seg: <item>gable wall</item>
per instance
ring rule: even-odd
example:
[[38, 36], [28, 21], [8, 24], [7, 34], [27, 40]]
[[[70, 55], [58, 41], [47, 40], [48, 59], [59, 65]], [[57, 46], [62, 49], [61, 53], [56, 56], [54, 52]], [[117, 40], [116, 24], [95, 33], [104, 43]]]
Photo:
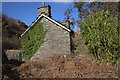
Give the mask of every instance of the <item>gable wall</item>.
[[43, 18], [42, 17], [41, 22], [43, 22], [44, 29], [48, 30], [47, 31], [46, 35], [45, 36], [45, 40], [48, 40], [46, 41], [42, 44], [38, 50], [31, 59], [32, 60], [39, 60], [43, 59], [42, 60], [47, 58], [48, 57], [53, 55], [54, 54], [70, 54], [71, 50], [70, 49], [70, 33], [59, 26], [57, 25], [45, 18]]

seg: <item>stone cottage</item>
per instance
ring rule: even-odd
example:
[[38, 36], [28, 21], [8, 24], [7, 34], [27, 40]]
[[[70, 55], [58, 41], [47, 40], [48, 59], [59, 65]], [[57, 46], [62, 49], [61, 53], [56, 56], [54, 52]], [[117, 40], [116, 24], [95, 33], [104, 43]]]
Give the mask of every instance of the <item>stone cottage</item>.
[[[31, 58], [30, 60], [42, 60], [47, 58], [48, 57], [52, 56], [54, 54], [70, 54], [71, 52], [71, 46], [70, 31], [71, 33], [69, 22], [63, 21], [61, 23], [53, 19], [52, 20], [51, 13], [51, 7], [48, 5], [43, 5], [39, 7], [38, 8], [38, 18], [33, 22], [31, 26], [35, 25], [40, 19], [41, 23], [43, 23], [44, 30], [45, 28], [47, 31], [45, 35], [45, 38], [43, 38], [48, 40], [41, 44], [41, 45]], [[30, 26], [21, 36], [21, 37], [25, 36], [28, 31], [32, 29], [31, 28]]]

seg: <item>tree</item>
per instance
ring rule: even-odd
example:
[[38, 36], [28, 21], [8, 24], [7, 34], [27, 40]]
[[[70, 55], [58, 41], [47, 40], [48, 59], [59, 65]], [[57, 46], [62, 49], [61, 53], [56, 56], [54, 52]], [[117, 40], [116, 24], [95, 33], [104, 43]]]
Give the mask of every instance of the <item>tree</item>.
[[[71, 28], [74, 28], [75, 25], [79, 25], [83, 20], [87, 18], [88, 15], [92, 12], [97, 12], [101, 10], [106, 10], [110, 11], [110, 13], [114, 15], [116, 17], [118, 17], [119, 13], [119, 11], [117, 10], [119, 10], [118, 6], [120, 5], [120, 1], [119, 3], [117, 2], [89, 2], [91, 3], [87, 2], [74, 2], [74, 6], [72, 7], [70, 6], [66, 11], [64, 14], [65, 15], [65, 19], [70, 21], [72, 25]], [[78, 12], [75, 12], [75, 10], [76, 8]], [[74, 16], [75, 15], [77, 16]], [[75, 17], [72, 17], [73, 16]]]
[[[78, 26], [77, 27], [80, 31], [81, 36], [82, 34], [82, 39], [85, 39], [83, 40], [82, 40], [87, 46], [89, 50], [89, 53], [93, 54], [95, 56], [99, 59], [103, 59], [103, 57], [105, 61], [106, 58], [106, 61], [110, 61], [114, 62], [117, 61], [118, 57], [119, 57], [118, 50], [118, 38], [119, 37], [114, 37], [109, 35], [108, 36], [109, 30], [106, 30], [109, 24], [114, 25], [109, 28], [111, 30], [110, 34], [112, 35], [115, 32], [117, 36], [118, 36], [119, 29], [118, 28], [116, 25], [118, 25], [117, 21], [120, 22], [120, 19], [117, 17], [120, 17], [119, 14], [120, 8], [119, 10], [120, 4], [120, 2], [90, 2], [74, 2], [74, 6], [67, 9], [64, 15], [65, 15], [65, 19], [70, 21], [72, 25], [71, 28], [74, 29], [74, 26]], [[81, 44], [81, 39], [77, 38], [75, 45], [77, 46], [75, 51], [79, 52], [82, 42]], [[107, 17], [100, 20], [97, 16], [101, 15], [101, 16], [105, 16], [103, 14], [106, 14], [106, 10], [109, 14], [110, 18]], [[104, 27], [102, 23], [104, 23], [105, 20], [108, 20], [108, 23], [105, 24], [107, 24], [106, 27]], [[77, 10], [77, 12], [75, 12], [77, 14], [73, 14], [74, 12], [76, 8]], [[97, 24], [93, 25], [93, 22], [98, 22], [99, 24], [95, 23]], [[102, 10], [104, 10], [102, 14], [102, 15], [99, 12]], [[97, 29], [99, 32], [101, 28], [101, 33], [97, 33]], [[100, 45], [98, 47], [98, 43], [96, 42], [99, 42]], [[102, 37], [104, 36], [101, 34], [105, 34], [106, 36]], [[115, 23], [112, 22], [112, 19], [115, 19], [113, 20]], [[102, 21], [101, 22], [100, 24], [98, 20]], [[104, 31], [103, 29], [102, 31], [103, 27], [105, 28]], [[96, 26], [97, 27], [92, 27], [92, 26]], [[107, 55], [104, 56], [104, 54], [107, 54]], [[74, 17], [72, 16], [77, 15]], [[94, 16], [91, 15], [94, 14]], [[97, 15], [98, 13], [100, 15]], [[116, 28], [113, 28], [114, 26]], [[92, 32], [91, 33], [91, 34], [88, 33]], [[111, 16], [112, 13], [112, 18]], [[88, 17], [91, 16], [93, 17]], [[98, 40], [100, 39], [101, 41]], [[96, 12], [97, 14], [95, 14]], [[90, 21], [91, 19], [91, 23]], [[84, 37], [83, 35], [84, 33]], [[103, 38], [103, 42], [102, 40]], [[96, 41], [97, 39], [98, 41]], [[106, 49], [105, 47], [106, 45]], [[102, 52], [103, 54], [101, 54]], [[113, 32], [112, 30], [113, 29]], [[100, 38], [97, 38], [98, 37]]]
[[16, 22], [16, 19], [11, 18], [6, 16], [6, 15], [3, 14], [2, 17], [2, 49], [3, 51], [1, 52], [4, 52], [8, 49], [12, 49], [21, 48], [20, 39], [19, 41], [18, 36], [22, 34], [26, 29], [24, 26], [25, 25], [22, 25]]
[[102, 59], [108, 62], [112, 62], [113, 63], [117, 61], [120, 56], [119, 51], [119, 47], [118, 43], [119, 37], [119, 30], [118, 21], [116, 17], [108, 11], [103, 10], [98, 12], [97, 13], [93, 12], [89, 14], [85, 20], [81, 23], [79, 27], [80, 27], [81, 31], [80, 31], [83, 38], [85, 42], [85, 44], [89, 50], [89, 53], [92, 54], [98, 59], [102, 60]]

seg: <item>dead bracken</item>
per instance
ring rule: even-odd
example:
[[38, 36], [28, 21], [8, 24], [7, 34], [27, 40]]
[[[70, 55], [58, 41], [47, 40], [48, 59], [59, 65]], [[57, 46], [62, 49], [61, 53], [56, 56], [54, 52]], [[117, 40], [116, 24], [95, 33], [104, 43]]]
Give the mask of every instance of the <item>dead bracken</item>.
[[[43, 61], [34, 61], [30, 62], [32, 61], [27, 61], [23, 63], [19, 66], [13, 66], [13, 64], [9, 64], [3, 65], [3, 80], [6, 79], [15, 79], [32, 78], [118, 78], [118, 64], [115, 66], [114, 67], [109, 65], [98, 62], [92, 61], [87, 62], [82, 59], [78, 59], [78, 58], [72, 55], [66, 55], [62, 54], [64, 55], [57, 54], [59, 55], [55, 55], [49, 58], [47, 59], [49, 60]], [[87, 61], [87, 58], [86, 59]]]

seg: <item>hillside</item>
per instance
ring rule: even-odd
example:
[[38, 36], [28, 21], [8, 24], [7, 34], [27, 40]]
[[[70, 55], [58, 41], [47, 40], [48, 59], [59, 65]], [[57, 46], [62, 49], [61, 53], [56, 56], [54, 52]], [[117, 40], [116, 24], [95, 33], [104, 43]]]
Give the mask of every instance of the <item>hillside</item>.
[[3, 51], [4, 51], [8, 49], [16, 49], [17, 47], [17, 49], [21, 48], [20, 40], [17, 38], [26, 30], [27, 26], [28, 25], [24, 25], [26, 24], [20, 21], [21, 20], [14, 19], [10, 17], [7, 17], [7, 16], [3, 14], [2, 17], [2, 39], [3, 43], [2, 41]]
[[6, 50], [11, 49], [21, 49], [21, 43], [19, 39], [18, 39], [21, 34], [26, 30], [27, 26], [27, 25], [19, 20], [8, 17], [7, 16], [3, 14], [2, 17], [2, 58], [3, 64], [7, 62], [6, 53], [5, 55]]
[[[101, 63], [91, 58], [86, 54], [86, 55], [80, 57], [73, 55], [55, 55], [49, 58], [47, 59], [49, 60], [39, 62], [35, 61], [28, 61], [21, 63], [15, 62], [7, 64], [3, 66], [3, 80], [8, 79], [18, 79], [29, 78], [33, 79], [44, 78], [118, 78], [118, 63], [114, 66]], [[87, 57], [84, 57], [85, 56]]]

